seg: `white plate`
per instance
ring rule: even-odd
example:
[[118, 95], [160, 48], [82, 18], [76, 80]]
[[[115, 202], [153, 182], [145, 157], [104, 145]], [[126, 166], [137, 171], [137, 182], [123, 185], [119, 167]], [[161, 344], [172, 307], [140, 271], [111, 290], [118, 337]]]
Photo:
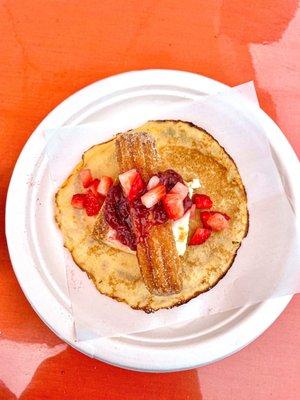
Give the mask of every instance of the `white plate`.
[[[197, 319], [192, 322], [148, 332], [107, 339], [95, 339], [78, 343], [74, 338], [73, 323], [64, 270], [56, 258], [57, 238], [53, 221], [53, 211], [49, 194], [51, 191], [44, 151], [45, 144], [42, 133], [44, 129], [67, 125], [73, 125], [99, 120], [104, 117], [121, 118], [128, 108], [135, 107], [138, 113], [154, 102], [159, 106], [196, 98], [203, 95], [215, 93], [223, 89], [225, 85], [202, 76], [186, 72], [167, 70], [146, 70], [126, 73], [96, 82], [71, 96], [52, 111], [41, 123], [28, 140], [17, 162], [9, 187], [6, 210], [6, 233], [10, 255], [15, 273], [25, 295], [42, 320], [63, 340], [83, 353], [109, 363], [125, 368], [148, 371], [166, 371], [188, 369], [208, 364], [225, 357], [241, 349], [256, 338], [271, 325], [284, 309], [292, 297], [289, 296], [273, 299], [257, 305], [243, 308], [212, 316]], [[298, 160], [283, 134], [274, 122], [261, 110], [257, 109], [256, 117], [266, 129], [278, 167], [282, 176], [286, 190], [298, 214], [300, 207]]]

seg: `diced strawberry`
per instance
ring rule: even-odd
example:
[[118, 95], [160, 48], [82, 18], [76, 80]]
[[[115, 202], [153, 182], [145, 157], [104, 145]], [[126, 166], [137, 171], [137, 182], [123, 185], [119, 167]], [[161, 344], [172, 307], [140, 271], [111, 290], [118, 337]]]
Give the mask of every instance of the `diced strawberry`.
[[184, 208], [182, 198], [179, 194], [175, 193], [168, 193], [162, 200], [165, 209], [167, 213], [169, 218], [173, 220], [176, 220], [180, 218], [184, 215]]
[[143, 191], [145, 187], [145, 185], [140, 174], [138, 173], [137, 173], [135, 178], [132, 183], [131, 188], [128, 194], [128, 200], [131, 201], [135, 200]]
[[198, 227], [200, 228], [197, 228], [189, 242], [189, 245], [198, 245], [202, 244], [209, 238], [211, 234], [211, 230], [209, 229]]
[[74, 208], [80, 209], [84, 208], [84, 200], [86, 195], [85, 194], [77, 193], [79, 194], [75, 194], [72, 196], [71, 203]]
[[194, 194], [193, 199], [193, 201], [196, 206], [196, 208], [201, 209], [208, 209], [212, 207], [213, 205], [213, 203], [210, 197], [204, 194]]
[[143, 181], [140, 175], [136, 169], [133, 169], [128, 171], [118, 176], [125, 195], [127, 196], [130, 201], [135, 199], [143, 190], [145, 186]]
[[106, 176], [102, 176], [100, 182], [100, 183], [97, 190], [98, 192], [99, 193], [104, 196], [107, 196], [107, 194], [110, 188], [113, 184], [113, 181], [111, 177]]
[[194, 203], [190, 209], [190, 218], [194, 218], [195, 216], [196, 205]]
[[160, 182], [160, 180], [158, 176], [155, 175], [151, 177], [149, 181], [147, 186], [147, 190], [150, 190], [157, 186]]
[[138, 173], [136, 169], [132, 169], [118, 176], [125, 195], [128, 197], [129, 201], [132, 201], [137, 198], [140, 193], [144, 190], [145, 185], [142, 179], [140, 174]]
[[93, 193], [94, 195], [98, 197], [98, 192], [97, 190], [100, 180], [96, 178], [97, 179], [94, 179], [90, 185], [90, 189]]
[[206, 211], [200, 213], [200, 218], [204, 228], [208, 228], [207, 221], [211, 215], [214, 215], [214, 212]]
[[227, 228], [229, 224], [227, 219], [220, 213], [216, 213], [207, 220], [207, 225], [214, 231], [220, 231]]
[[125, 195], [128, 196], [130, 190], [133, 182], [137, 174], [138, 173], [136, 169], [132, 169], [128, 171], [127, 171], [122, 174], [119, 175], [119, 179]]
[[[215, 211], [203, 211], [205, 212], [201, 212], [200, 217], [204, 228], [210, 228], [214, 230], [215, 231], [221, 230], [227, 227], [228, 226], [228, 222], [230, 219], [230, 217], [224, 213], [222, 213]], [[217, 215], [217, 218], [214, 217]]]
[[90, 169], [82, 169], [79, 174], [81, 181], [82, 184], [84, 188], [87, 188], [92, 184], [93, 180]]
[[148, 208], [150, 208], [152, 207], [159, 202], [166, 193], [166, 187], [162, 184], [160, 184], [158, 185], [147, 192], [142, 196], [141, 197], [141, 201], [144, 206]]
[[88, 216], [93, 216], [98, 214], [104, 201], [104, 197], [99, 194], [95, 195], [91, 189], [89, 189], [85, 196], [84, 201], [84, 207]]
[[182, 200], [188, 195], [189, 191], [188, 187], [182, 183], [181, 182], [177, 182], [173, 188], [171, 189], [170, 193], [174, 193], [180, 195], [180, 196]]

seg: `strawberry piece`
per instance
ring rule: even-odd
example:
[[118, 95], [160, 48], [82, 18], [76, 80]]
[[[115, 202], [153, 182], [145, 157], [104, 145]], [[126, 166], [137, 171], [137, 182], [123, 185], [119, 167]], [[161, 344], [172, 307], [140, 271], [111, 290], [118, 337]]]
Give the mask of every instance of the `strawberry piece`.
[[182, 183], [181, 182], [177, 182], [173, 188], [171, 189], [170, 193], [174, 193], [180, 195], [180, 196], [182, 200], [188, 195], [189, 191], [188, 187]]
[[229, 224], [227, 219], [221, 213], [217, 213], [212, 216], [211, 215], [207, 221], [207, 225], [215, 232], [220, 231], [227, 228]]
[[200, 228], [197, 228], [189, 242], [189, 245], [198, 245], [202, 244], [209, 238], [211, 234], [211, 230], [209, 229], [198, 227]]
[[104, 196], [107, 196], [107, 194], [110, 188], [113, 184], [113, 181], [111, 177], [106, 176], [102, 176], [100, 182], [100, 183], [97, 190], [98, 192], [99, 193]]
[[129, 201], [132, 201], [137, 198], [139, 194], [141, 194], [145, 187], [145, 185], [142, 179], [140, 174], [138, 173], [136, 169], [132, 169], [118, 176], [125, 195], [127, 196]]
[[213, 205], [213, 203], [210, 197], [204, 194], [195, 194], [193, 197], [193, 201], [196, 206], [196, 208], [201, 209], [208, 209], [212, 207]]
[[97, 190], [100, 180], [96, 178], [97, 179], [94, 179], [90, 185], [90, 187], [89, 187], [91, 191], [92, 191], [94, 195], [98, 197], [98, 192]]
[[133, 182], [138, 172], [137, 173], [136, 169], [132, 169], [128, 171], [127, 171], [124, 173], [119, 175], [119, 180], [121, 184], [123, 191], [126, 196], [128, 196], [129, 193]]
[[93, 180], [90, 169], [82, 169], [79, 174], [81, 182], [84, 188], [87, 188], [92, 184]]
[[168, 193], [162, 200], [165, 210], [166, 211], [169, 218], [173, 220], [176, 220], [180, 218], [184, 215], [184, 207], [183, 203], [182, 198], [179, 194], [175, 193]]
[[84, 207], [84, 200], [86, 195], [85, 194], [77, 193], [79, 194], [75, 194], [72, 196], [71, 203], [73, 207], [79, 209], [83, 209]]
[[[210, 228], [214, 230], [215, 231], [221, 230], [228, 227], [228, 222], [230, 219], [230, 217], [224, 213], [222, 213], [215, 211], [205, 211], [200, 213], [200, 218], [202, 222], [204, 228]], [[216, 215], [218, 215], [222, 217], [212, 218]]]
[[135, 179], [133, 180], [131, 188], [128, 195], [128, 200], [131, 201], [135, 200], [143, 191], [145, 187], [145, 185], [139, 173], [137, 173]]
[[104, 201], [104, 197], [99, 194], [95, 195], [91, 189], [89, 189], [85, 196], [84, 201], [84, 207], [88, 216], [94, 216], [98, 214]]
[[150, 190], [157, 186], [160, 182], [160, 180], [158, 176], [155, 175], [151, 177], [149, 181], [147, 186], [147, 190]]
[[141, 197], [141, 201], [143, 205], [147, 208], [151, 208], [152, 207], [159, 202], [166, 193], [166, 187], [162, 184], [160, 184], [158, 185], [147, 192], [142, 196]]
[[145, 186], [143, 181], [140, 175], [137, 171], [136, 169], [132, 169], [118, 176], [125, 195], [127, 196], [130, 201], [134, 200], [143, 191]]
[[214, 215], [214, 212], [205, 211], [200, 213], [200, 218], [204, 228], [209, 228], [208, 224], [207, 226], [207, 221], [211, 215]]

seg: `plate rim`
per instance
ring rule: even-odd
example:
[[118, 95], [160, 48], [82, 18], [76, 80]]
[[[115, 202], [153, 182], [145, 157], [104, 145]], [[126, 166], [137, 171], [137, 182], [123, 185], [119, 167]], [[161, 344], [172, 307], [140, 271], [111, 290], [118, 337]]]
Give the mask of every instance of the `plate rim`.
[[[66, 120], [66, 115], [70, 116], [74, 114], [74, 104], [84, 100], [88, 105], [91, 101], [91, 93], [97, 88], [97, 98], [100, 98], [99, 93], [99, 88], [108, 91], [111, 85], [119, 85], [133, 80], [138, 84], [143, 81], [150, 85], [153, 79], [161, 79], [180, 82], [182, 87], [187, 82], [198, 80], [197, 85], [203, 84], [212, 93], [228, 86], [204, 76], [184, 71], [154, 69], [156, 70], [143, 70], [126, 72], [97, 81], [76, 92], [70, 96], [53, 109], [41, 122], [31, 135], [25, 144], [16, 162], [9, 186], [7, 196], [5, 218], [5, 226], [8, 248], [13, 268], [18, 281], [27, 299], [35, 311], [44, 323], [59, 337], [73, 347], [87, 355], [94, 356], [101, 361], [124, 368], [141, 371], [161, 372], [176, 371], [193, 368], [211, 363], [224, 358], [238, 351], [254, 340], [272, 324], [278, 317], [290, 301], [293, 296], [284, 296], [280, 298], [268, 300], [260, 305], [259, 312], [263, 311], [263, 305], [269, 305], [276, 300], [278, 304], [276, 311], [268, 321], [264, 321], [263, 328], [258, 330], [256, 335], [252, 335], [250, 340], [237, 347], [231, 352], [229, 352], [209, 362], [182, 366], [183, 367], [175, 366], [170, 368], [154, 369], [144, 368], [140, 365], [133, 366], [129, 363], [116, 362], [116, 360], [98, 356], [100, 354], [92, 354], [89, 350], [88, 343], [78, 342], [71, 337], [66, 338], [63, 332], [57, 329], [50, 324], [48, 318], [41, 314], [31, 296], [30, 287], [25, 285], [16, 266], [12, 236], [13, 229], [10, 216], [12, 211], [11, 207], [13, 194], [16, 183], [17, 172], [20, 170], [24, 156], [30, 147], [32, 141], [40, 135], [43, 129], [62, 125], [55, 123], [59, 117]], [[292, 162], [296, 155], [285, 137], [276, 124], [261, 110], [261, 117], [271, 126], [273, 131], [277, 130], [278, 136], [280, 138], [277, 149], [280, 153], [284, 145], [285, 152], [289, 152]], [[58, 307], [53, 312], [61, 312]], [[103, 341], [112, 339], [100, 339]], [[300, 196], [297, 193], [298, 201]], [[72, 324], [72, 320], [67, 322]]]

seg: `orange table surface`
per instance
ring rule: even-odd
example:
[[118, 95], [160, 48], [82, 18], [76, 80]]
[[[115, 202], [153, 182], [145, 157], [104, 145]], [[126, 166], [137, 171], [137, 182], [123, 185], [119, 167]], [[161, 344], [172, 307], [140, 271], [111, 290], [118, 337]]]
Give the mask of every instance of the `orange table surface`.
[[34, 0], [2, 0], [0, 4], [0, 200], [1, 235], [0, 256], [0, 399], [73, 399], [163, 399], [215, 400], [250, 399], [262, 400], [275, 399], [296, 400], [300, 398], [300, 297], [296, 296], [278, 320], [257, 340], [239, 353], [212, 365], [185, 372], [161, 374], [137, 373], [116, 368], [84, 356], [61, 341], [42, 323], [25, 298], [13, 273], [6, 246], [4, 231], [4, 215], [7, 186], [18, 154], [33, 130], [46, 114], [69, 95], [88, 84], [105, 77], [124, 71], [151, 68], [164, 68], [186, 70], [205, 75], [230, 85], [235, 85], [254, 79], [261, 106], [279, 125], [296, 151], [300, 154], [300, 6], [297, 0], [189, 0], [183, 1], [127, 0]]

